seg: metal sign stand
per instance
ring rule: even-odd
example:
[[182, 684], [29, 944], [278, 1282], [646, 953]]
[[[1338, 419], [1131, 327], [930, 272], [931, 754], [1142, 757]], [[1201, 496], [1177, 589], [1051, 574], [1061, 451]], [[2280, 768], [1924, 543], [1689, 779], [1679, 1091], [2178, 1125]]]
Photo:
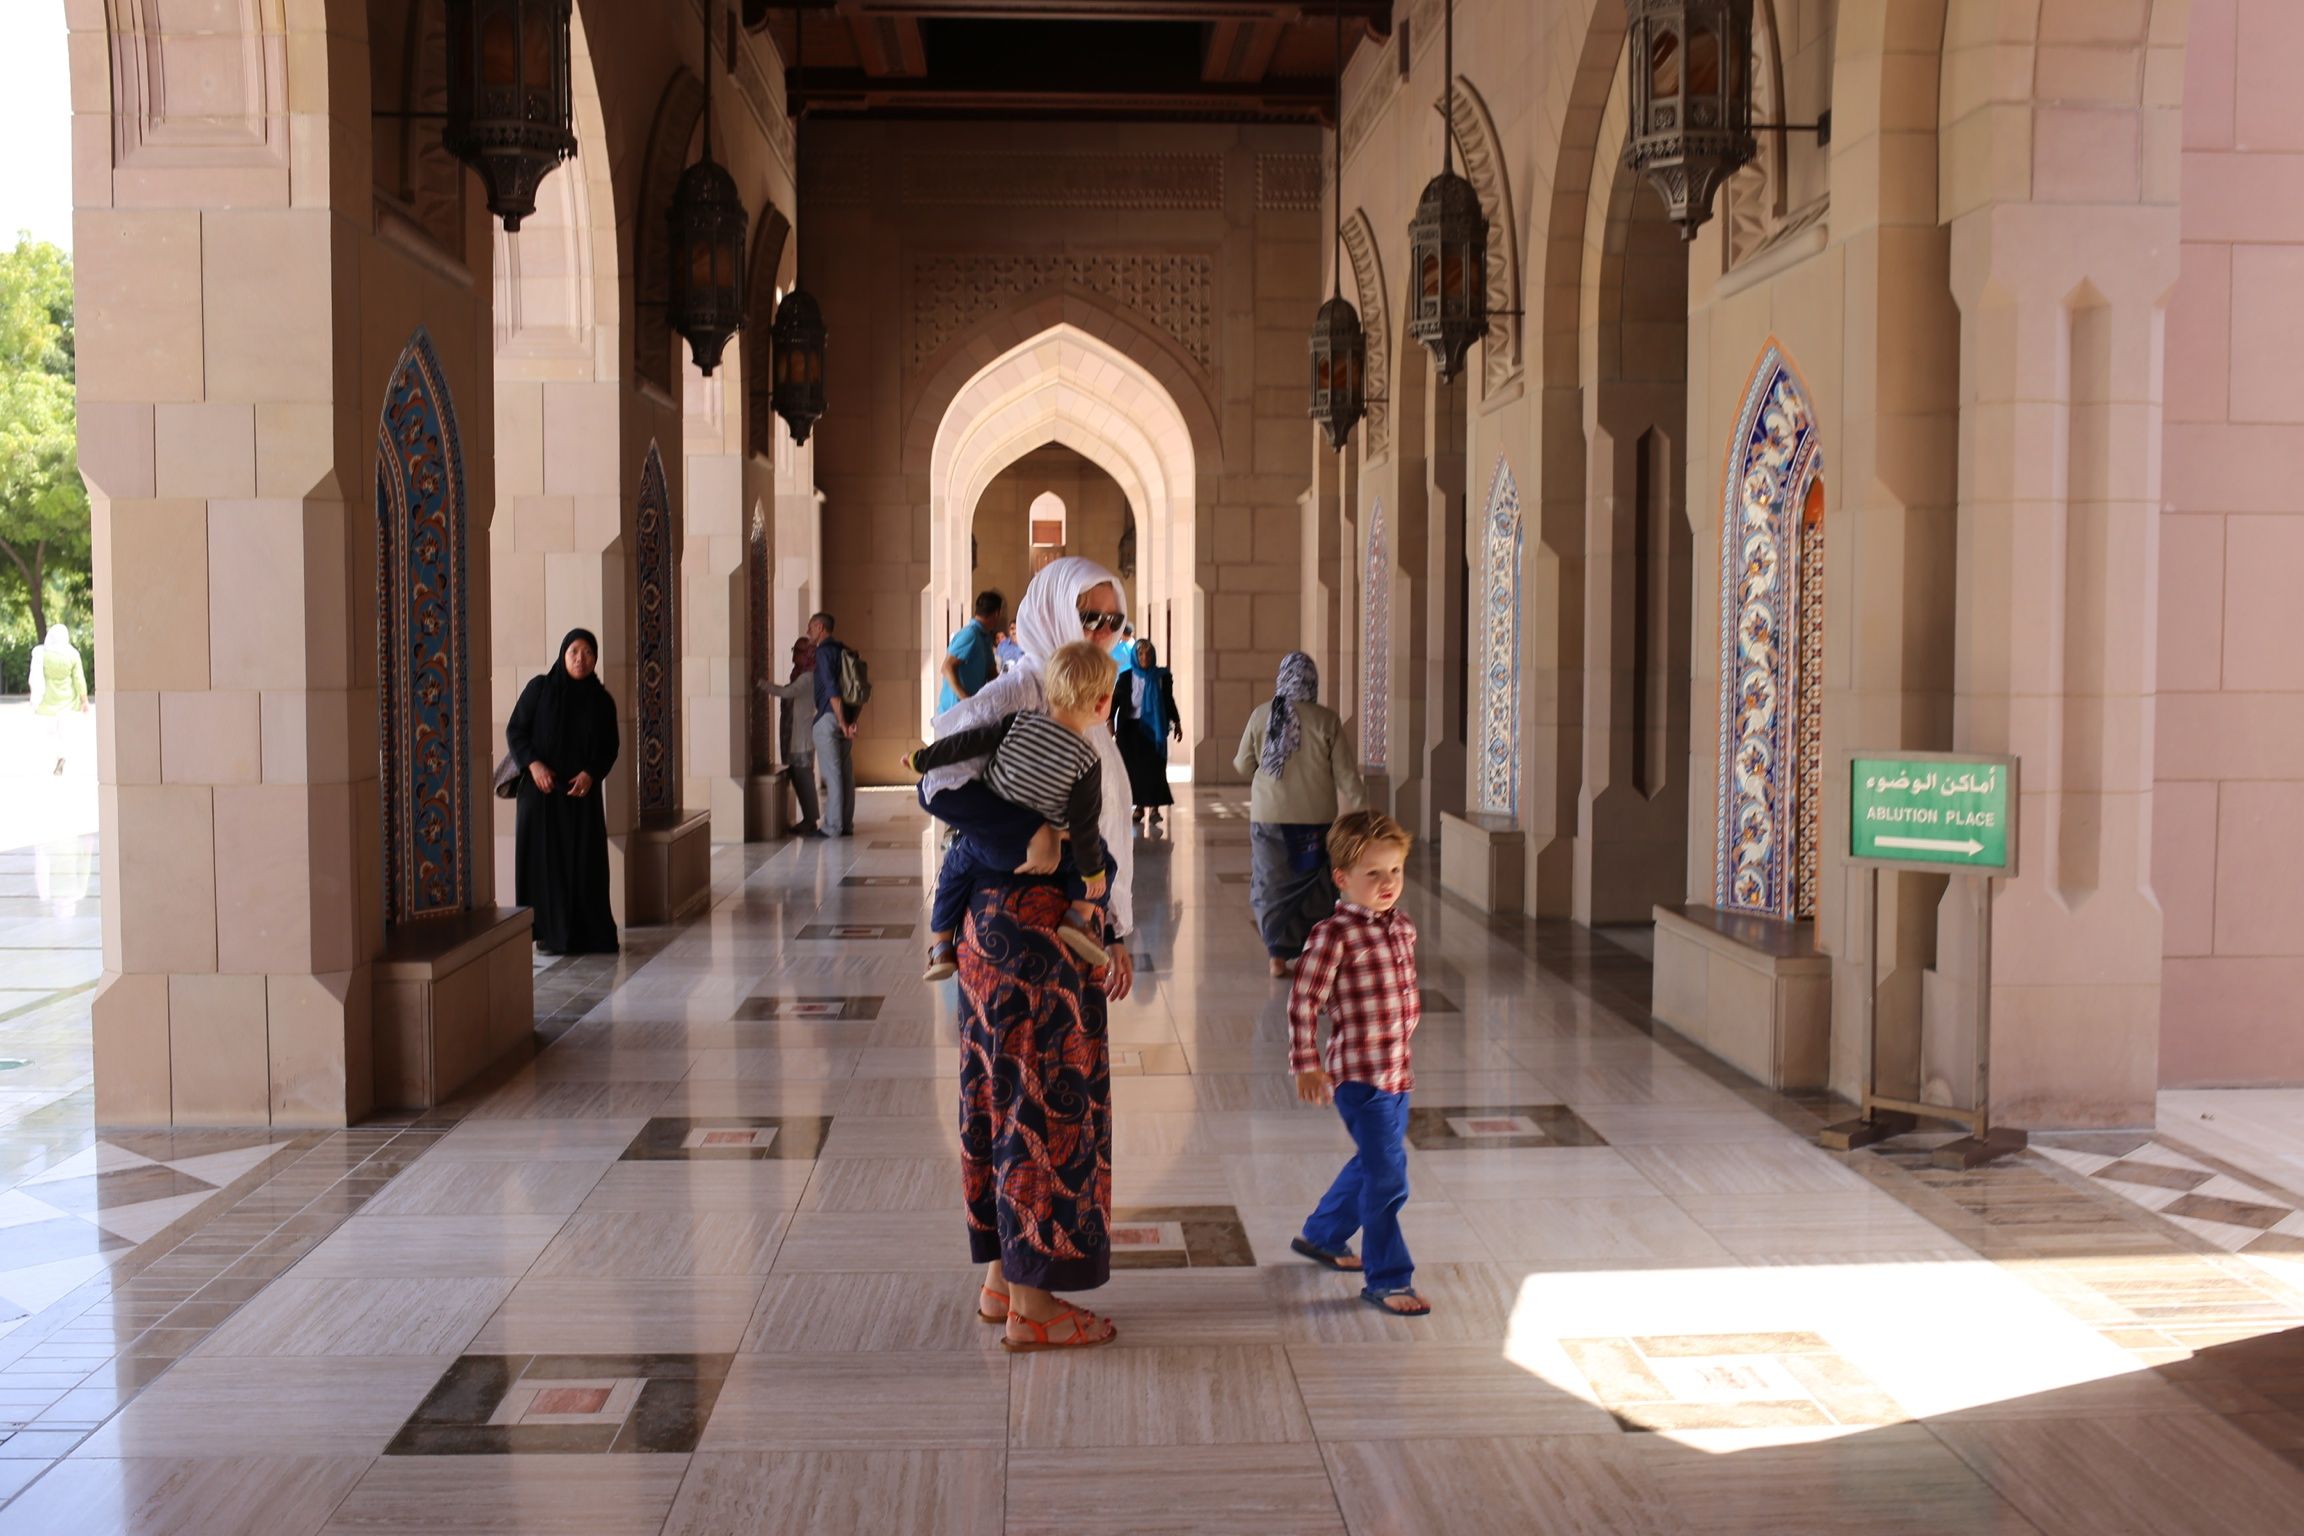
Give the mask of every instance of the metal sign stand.
[[[1977, 942], [1974, 1008], [1976, 1030], [1972, 1109], [1881, 1095], [1877, 1069], [1879, 893], [1882, 868], [1930, 870], [1909, 861], [1864, 859], [1869, 877], [1864, 1029], [1862, 1036], [1862, 1087], [1859, 1117], [1827, 1127], [1817, 1137], [1821, 1147], [1844, 1151], [1862, 1148], [1914, 1130], [1922, 1118], [1965, 1125], [1969, 1134], [1935, 1149], [1931, 1157], [1936, 1166], [1958, 1170], [1971, 1169], [2024, 1148], [2029, 1143], [2026, 1131], [1990, 1124], [1992, 917], [1995, 880], [2014, 873], [2014, 827], [2008, 829], [2008, 866], [2003, 870], [1943, 870], [1967, 881], [1974, 894]], [[2014, 760], [2007, 760], [2009, 806], [2015, 806]], [[1926, 754], [1901, 754], [1907, 760], [1927, 758]]]

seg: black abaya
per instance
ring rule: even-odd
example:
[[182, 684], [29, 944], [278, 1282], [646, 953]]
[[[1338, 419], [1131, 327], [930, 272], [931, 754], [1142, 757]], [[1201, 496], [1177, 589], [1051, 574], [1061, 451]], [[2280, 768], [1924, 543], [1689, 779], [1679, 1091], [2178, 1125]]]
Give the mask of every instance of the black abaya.
[[[609, 900], [609, 868], [601, 784], [616, 761], [620, 744], [614, 702], [595, 674], [580, 681], [570, 677], [558, 659], [550, 670], [525, 687], [508, 723], [507, 744], [522, 769], [517, 798], [516, 843], [516, 901], [534, 912], [534, 941], [541, 947], [569, 954], [616, 951], [619, 939]], [[556, 784], [550, 795], [540, 790], [527, 770], [537, 760], [549, 767]], [[569, 794], [569, 785], [579, 772], [589, 774], [594, 784], [582, 797]], [[590, 636], [577, 632], [568, 641]]]

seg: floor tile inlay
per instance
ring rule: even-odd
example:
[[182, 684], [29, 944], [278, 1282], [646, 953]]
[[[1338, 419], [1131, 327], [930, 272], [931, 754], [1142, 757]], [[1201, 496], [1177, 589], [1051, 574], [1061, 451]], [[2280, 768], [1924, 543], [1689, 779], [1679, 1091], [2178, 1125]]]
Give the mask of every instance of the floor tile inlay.
[[387, 1456], [446, 1456], [548, 1454], [677, 1454], [695, 1450], [735, 1357], [724, 1354], [650, 1354], [646, 1355], [549, 1356], [466, 1355], [454, 1362], [384, 1451]]

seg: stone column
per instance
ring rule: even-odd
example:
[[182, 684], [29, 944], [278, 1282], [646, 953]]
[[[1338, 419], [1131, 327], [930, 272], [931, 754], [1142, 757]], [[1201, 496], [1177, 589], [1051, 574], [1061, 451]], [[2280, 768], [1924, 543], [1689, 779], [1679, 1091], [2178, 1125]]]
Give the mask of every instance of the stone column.
[[1584, 574], [1585, 643], [1583, 765], [1578, 812], [1572, 916], [1583, 924], [1645, 921], [1657, 904], [1676, 900], [1684, 888], [1690, 719], [1689, 648], [1692, 563], [1685, 499], [1684, 448], [1685, 392], [1680, 385], [1612, 386], [1600, 388], [1590, 454], [1591, 495]]
[[[2178, 222], [2174, 207], [1998, 202], [1964, 214], [1952, 227], [1952, 288], [1962, 321], [1958, 591], [1954, 736], [1957, 748], [2021, 757], [2020, 877], [2003, 885], [1993, 924], [1992, 1093], [1995, 1119], [2029, 1127], [2150, 1124], [2157, 1082], [2162, 930], [2149, 873], [2164, 305], [2177, 273]], [[1967, 995], [1975, 941], [1963, 890], [1944, 903], [1939, 961], [1949, 999]], [[1964, 1090], [1965, 1044], [1958, 1030], [1935, 1030], [1931, 1063]], [[1957, 1005], [1947, 1000], [1931, 1022], [1946, 1022]]]
[[[97, 1120], [112, 1124], [341, 1125], [369, 1108], [370, 935], [380, 930], [373, 580], [373, 488], [364, 481], [376, 422], [358, 419], [356, 312], [336, 303], [353, 222], [331, 203], [355, 201], [367, 229], [366, 154], [344, 151], [340, 136], [368, 137], [365, 92], [332, 92], [323, 37], [287, 37], [286, 57], [309, 62], [292, 95], [278, 54], [263, 81], [232, 76], [202, 99], [198, 149], [152, 145], [170, 106], [154, 92], [179, 40], [133, 28], [108, 37], [104, 8], [73, 7], [74, 78], [118, 81], [114, 96], [78, 89], [75, 141], [87, 150], [75, 174], [81, 465], [91, 488], [99, 717], [104, 972], [93, 1005]], [[270, 87], [275, 118], [243, 95]]]
[[1423, 566], [1422, 664], [1415, 675], [1424, 697], [1422, 751], [1426, 795], [1416, 830], [1437, 845], [1443, 814], [1464, 814], [1468, 787], [1468, 661], [1466, 639], [1469, 575], [1466, 567], [1468, 507], [1466, 475], [1468, 373], [1460, 373], [1455, 381], [1432, 387], [1427, 441], [1433, 446], [1426, 465], [1428, 509], [1421, 555]]
[[747, 520], [737, 412], [721, 408], [723, 401], [741, 400], [736, 349], [731, 347], [711, 380], [687, 368], [686, 484], [682, 565], [683, 808], [710, 812], [713, 841], [743, 841], [747, 745], [747, 701], [750, 661], [744, 630]]
[[1336, 699], [1336, 682], [1343, 652], [1339, 643], [1341, 519], [1340, 506], [1342, 456], [1329, 449], [1319, 429], [1313, 427], [1314, 482], [1300, 500], [1302, 543], [1300, 575], [1302, 648], [1313, 657], [1320, 673], [1324, 701]]

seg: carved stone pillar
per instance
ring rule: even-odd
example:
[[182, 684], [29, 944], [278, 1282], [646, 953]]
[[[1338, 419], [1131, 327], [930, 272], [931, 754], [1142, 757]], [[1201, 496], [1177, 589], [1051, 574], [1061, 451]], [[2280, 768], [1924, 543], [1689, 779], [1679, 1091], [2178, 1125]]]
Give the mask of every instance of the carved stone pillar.
[[[2157, 1082], [2162, 924], [2149, 873], [2164, 303], [2177, 275], [2178, 221], [2174, 207], [1997, 203], [1962, 216], [1952, 227], [1952, 289], [1961, 311], [1959, 546], [1954, 735], [1957, 749], [2021, 757], [2020, 875], [2000, 892], [1993, 923], [1992, 1090], [1994, 1119], [2024, 1128], [2150, 1124]], [[1974, 1020], [1960, 1016], [1975, 949], [1967, 892], [1953, 891], [1940, 909], [1939, 983], [1930, 993], [1929, 1070], [1961, 1089]]]

